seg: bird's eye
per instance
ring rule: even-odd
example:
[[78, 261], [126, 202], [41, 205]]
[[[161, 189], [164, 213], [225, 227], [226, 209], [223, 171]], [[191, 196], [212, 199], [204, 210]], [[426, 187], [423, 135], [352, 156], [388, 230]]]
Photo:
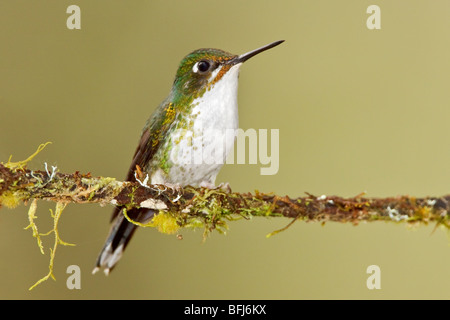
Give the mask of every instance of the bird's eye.
[[205, 60], [202, 60], [198, 62], [194, 65], [193, 71], [196, 73], [198, 72], [203, 73], [207, 72], [210, 69], [211, 63]]
[[198, 68], [200, 72], [204, 72], [208, 71], [209, 67], [210, 67], [210, 63], [207, 61], [200, 61], [198, 65]]

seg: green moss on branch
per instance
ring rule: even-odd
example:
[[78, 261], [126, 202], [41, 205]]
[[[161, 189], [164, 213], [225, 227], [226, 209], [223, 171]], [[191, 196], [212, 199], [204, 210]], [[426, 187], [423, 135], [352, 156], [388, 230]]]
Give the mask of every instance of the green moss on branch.
[[227, 222], [239, 218], [262, 217], [286, 217], [298, 220], [324, 222], [331, 221], [357, 224], [362, 221], [381, 221], [415, 223], [427, 223], [434, 222], [449, 227], [450, 196], [418, 198], [407, 196], [384, 198], [369, 198], [362, 195], [350, 198], [344, 198], [336, 196], [317, 196], [309, 194], [303, 197], [293, 198], [257, 192], [253, 193], [239, 193], [227, 192], [221, 189], [211, 189], [187, 187], [175, 189], [162, 185], [143, 186], [138, 182], [121, 182], [113, 178], [95, 177], [77, 172], [72, 174], [56, 173], [51, 174], [47, 171], [34, 171], [24, 168], [11, 169], [0, 163], [0, 205], [13, 208], [21, 202], [27, 202], [34, 199], [41, 199], [64, 203], [97, 203], [101, 205], [109, 205], [123, 206], [129, 209], [136, 207], [145, 207], [163, 211], [174, 219], [180, 227], [205, 227], [209, 230], [215, 229], [223, 232], [227, 230]]

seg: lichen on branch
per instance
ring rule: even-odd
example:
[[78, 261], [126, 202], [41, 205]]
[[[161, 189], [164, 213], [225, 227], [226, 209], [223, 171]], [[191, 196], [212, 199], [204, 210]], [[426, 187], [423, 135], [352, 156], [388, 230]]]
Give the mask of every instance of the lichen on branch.
[[[118, 181], [114, 178], [94, 177], [89, 173], [83, 174], [77, 172], [70, 174], [55, 172], [51, 173], [47, 170], [30, 170], [23, 166], [12, 169], [0, 162], [0, 205], [12, 208], [22, 202], [27, 202], [36, 199], [48, 200], [63, 203], [97, 203], [103, 206], [108, 204], [129, 209], [139, 207], [153, 209], [163, 212], [176, 222], [179, 227], [205, 227], [209, 230], [227, 231], [226, 221], [238, 218], [262, 217], [285, 217], [297, 220], [323, 222], [332, 221], [353, 223], [379, 221], [416, 223], [428, 223], [433, 222], [449, 227], [450, 196], [416, 198], [411, 196], [402, 196], [383, 198], [371, 198], [361, 195], [349, 198], [334, 196], [316, 196], [309, 193], [302, 197], [293, 198], [258, 192], [250, 193], [239, 193], [218, 189], [195, 188], [189, 186], [177, 188], [163, 185], [143, 185], [142, 182]], [[158, 228], [158, 223], [151, 225]]]
[[[53, 273], [54, 263], [55, 256], [58, 245], [71, 246], [75, 245], [61, 240], [58, 230], [58, 226], [59, 220], [63, 211], [67, 204], [65, 203], [57, 202], [56, 205], [55, 212], [50, 210], [51, 215], [53, 219], [53, 228], [48, 232], [44, 234], [37, 233], [37, 227], [34, 222], [36, 208], [35, 199], [30, 207], [29, 214], [30, 225], [28, 226], [31, 227], [33, 231], [33, 236], [37, 238], [39, 248], [42, 254], [44, 254], [44, 249], [40, 237], [49, 235], [53, 233], [54, 235], [54, 241], [53, 248], [49, 249], [50, 253], [49, 270], [46, 276], [43, 277], [30, 287], [29, 290], [33, 289], [43, 282], [51, 278], [54, 280], [56, 280]], [[24, 228], [27, 229], [28, 227]]]
[[[48, 143], [39, 146], [36, 152], [24, 161], [0, 163], [0, 207], [14, 208], [21, 203], [31, 203], [28, 213], [29, 224], [25, 229], [31, 229], [41, 252], [44, 253], [41, 236], [53, 233], [55, 237], [54, 245], [50, 252], [49, 273], [33, 285], [31, 289], [53, 276], [53, 265], [57, 245], [71, 245], [60, 239], [57, 226], [63, 210], [68, 203], [96, 203], [102, 205], [111, 205], [124, 208], [123, 213], [129, 221], [143, 227], [155, 227], [161, 232], [169, 234], [177, 233], [180, 228], [204, 228], [204, 240], [213, 229], [225, 234], [228, 229], [227, 222], [242, 218], [247, 219], [254, 217], [283, 217], [291, 219], [286, 226], [267, 235], [269, 237], [285, 230], [298, 220], [324, 223], [330, 221], [357, 224], [361, 222], [385, 221], [398, 223], [421, 224], [436, 223], [436, 226], [450, 227], [450, 196], [416, 198], [409, 196], [403, 196], [383, 198], [370, 198], [362, 194], [354, 197], [346, 198], [335, 196], [317, 196], [307, 193], [302, 197], [293, 198], [258, 192], [250, 193], [238, 193], [222, 189], [195, 188], [188, 186], [178, 188], [164, 185], [148, 185], [140, 181], [120, 181], [107, 177], [93, 177], [90, 173], [84, 174], [77, 172], [69, 174], [58, 172], [55, 166], [50, 171], [46, 163], [45, 170], [29, 170], [27, 165]], [[51, 213], [54, 220], [54, 228], [46, 234], [39, 233], [35, 223], [37, 204], [37, 200], [46, 200], [56, 202], [55, 214]], [[159, 211], [150, 222], [144, 225], [130, 219], [126, 212], [133, 208], [147, 208]]]

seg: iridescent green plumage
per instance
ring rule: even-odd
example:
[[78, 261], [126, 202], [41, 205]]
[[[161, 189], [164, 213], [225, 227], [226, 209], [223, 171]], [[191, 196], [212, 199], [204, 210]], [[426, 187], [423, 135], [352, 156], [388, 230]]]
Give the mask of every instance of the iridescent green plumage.
[[[186, 106], [191, 101], [203, 93], [207, 88], [209, 75], [218, 67], [238, 56], [218, 49], [199, 49], [189, 54], [182, 60], [178, 69], [176, 75], [173, 85], [171, 94], [173, 94], [173, 102], [177, 104]], [[203, 60], [212, 62], [211, 68], [208, 73], [202, 74], [193, 72], [193, 68], [196, 63]]]

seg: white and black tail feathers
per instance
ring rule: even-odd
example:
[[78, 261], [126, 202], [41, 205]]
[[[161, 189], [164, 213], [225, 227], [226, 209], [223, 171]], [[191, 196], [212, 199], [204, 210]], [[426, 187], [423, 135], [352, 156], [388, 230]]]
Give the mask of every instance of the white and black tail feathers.
[[[131, 238], [138, 227], [138, 226], [128, 221], [123, 214], [121, 209], [117, 208], [116, 209], [113, 214], [113, 219], [110, 231], [106, 241], [97, 259], [96, 266], [93, 271], [93, 275], [99, 270], [103, 268], [105, 275], [108, 275], [120, 259]], [[148, 222], [154, 216], [154, 211], [147, 209], [133, 209], [126, 212], [128, 217], [134, 221], [142, 223]]]

